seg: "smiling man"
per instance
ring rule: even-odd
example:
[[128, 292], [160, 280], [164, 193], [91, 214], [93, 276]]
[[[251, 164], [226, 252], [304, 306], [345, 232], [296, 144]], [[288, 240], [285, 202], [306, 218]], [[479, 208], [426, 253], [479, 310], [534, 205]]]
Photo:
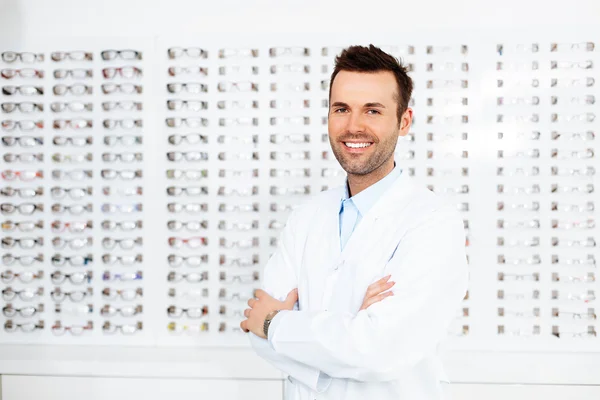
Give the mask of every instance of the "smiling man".
[[445, 374], [438, 356], [438, 348], [464, 296], [468, 278], [463, 225], [459, 214], [433, 193], [414, 183], [394, 160], [394, 153], [399, 136], [407, 135], [411, 127], [413, 112], [408, 106], [413, 86], [405, 68], [393, 57], [373, 45], [348, 47], [338, 56], [330, 84], [329, 137], [332, 150], [347, 175], [346, 186], [321, 193], [292, 213], [282, 233], [279, 247], [265, 267], [263, 286], [249, 302], [241, 327], [250, 333], [251, 342], [257, 353], [288, 375], [284, 398], [294, 400], [389, 399], [428, 400], [447, 399]]

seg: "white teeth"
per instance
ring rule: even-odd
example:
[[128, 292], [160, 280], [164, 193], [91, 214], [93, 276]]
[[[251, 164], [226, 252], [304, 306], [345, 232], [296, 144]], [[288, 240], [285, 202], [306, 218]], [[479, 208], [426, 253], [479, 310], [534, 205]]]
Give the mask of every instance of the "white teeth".
[[350, 148], [363, 148], [367, 147], [371, 145], [371, 143], [352, 143], [346, 142], [345, 145]]

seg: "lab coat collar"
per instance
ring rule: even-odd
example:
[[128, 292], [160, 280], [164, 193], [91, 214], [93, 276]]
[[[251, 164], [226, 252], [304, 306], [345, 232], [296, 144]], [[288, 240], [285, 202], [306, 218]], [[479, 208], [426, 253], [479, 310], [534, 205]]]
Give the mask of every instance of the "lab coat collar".
[[[351, 197], [351, 199], [361, 216], [364, 216], [385, 193], [393, 184], [403, 171], [400, 167], [395, 166], [392, 171], [380, 180], [362, 191], [356, 195]], [[348, 195], [348, 183], [346, 183], [346, 195]]]

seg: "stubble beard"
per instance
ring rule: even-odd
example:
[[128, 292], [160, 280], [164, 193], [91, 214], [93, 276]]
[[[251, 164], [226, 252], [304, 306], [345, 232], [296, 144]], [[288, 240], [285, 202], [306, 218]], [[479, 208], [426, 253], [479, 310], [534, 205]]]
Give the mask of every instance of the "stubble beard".
[[376, 146], [375, 152], [370, 155], [366, 160], [363, 155], [344, 154], [342, 147], [344, 144], [340, 142], [330, 143], [334, 154], [341, 166], [348, 174], [361, 176], [369, 174], [381, 167], [381, 166], [393, 156], [397, 144], [398, 138], [397, 134], [389, 136], [385, 141], [381, 141], [378, 143], [373, 142], [372, 146]]

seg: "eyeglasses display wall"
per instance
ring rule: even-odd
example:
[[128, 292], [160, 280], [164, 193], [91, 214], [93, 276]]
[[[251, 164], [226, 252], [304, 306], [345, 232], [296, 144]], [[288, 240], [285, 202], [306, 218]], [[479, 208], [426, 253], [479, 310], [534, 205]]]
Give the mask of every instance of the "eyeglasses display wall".
[[[328, 92], [334, 57], [345, 45], [264, 37], [233, 42], [165, 38], [104, 43], [62, 43], [3, 51], [1, 59], [2, 152], [2, 326], [0, 340], [4, 343], [175, 345], [248, 345], [239, 327], [247, 300], [260, 285], [263, 266], [277, 246], [279, 234], [291, 210], [316, 193], [343, 183], [345, 176], [331, 152], [327, 134]], [[415, 87], [411, 105], [416, 114], [411, 132], [399, 141], [395, 159], [405, 173], [454, 204], [463, 216], [471, 275], [470, 289], [448, 333], [450, 346], [467, 349], [494, 348], [541, 350], [599, 350], [595, 297], [600, 289], [596, 277], [596, 167], [595, 72], [599, 60], [597, 43], [584, 40], [515, 42], [487, 41], [389, 43], [389, 39], [374, 42], [409, 66]]]

